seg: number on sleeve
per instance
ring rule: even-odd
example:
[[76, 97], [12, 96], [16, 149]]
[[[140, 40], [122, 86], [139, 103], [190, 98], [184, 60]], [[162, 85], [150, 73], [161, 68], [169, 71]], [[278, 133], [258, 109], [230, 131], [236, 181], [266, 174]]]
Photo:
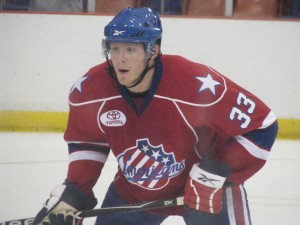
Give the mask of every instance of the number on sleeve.
[[232, 120], [236, 118], [237, 119], [241, 121], [244, 119], [244, 122], [239, 126], [244, 129], [248, 126], [251, 121], [250, 117], [246, 114], [242, 112], [242, 111], [235, 107], [233, 107], [230, 114], [230, 119]]
[[[245, 95], [244, 94], [240, 92], [237, 98], [237, 107], [235, 105], [232, 109], [230, 115], [230, 119], [232, 120], [236, 119], [240, 121], [242, 121], [242, 124], [239, 126], [244, 129], [247, 128], [251, 121], [251, 119], [249, 115], [247, 114], [251, 114], [253, 113], [256, 106], [255, 102], [254, 102]], [[243, 105], [248, 107], [247, 112], [242, 112], [238, 107], [238, 106]]]
[[255, 104], [252, 100], [246, 97], [243, 93], [239, 93], [237, 100], [237, 104], [240, 105], [243, 103], [245, 106], [250, 105], [247, 111], [249, 114], [253, 113], [254, 110], [256, 105]]

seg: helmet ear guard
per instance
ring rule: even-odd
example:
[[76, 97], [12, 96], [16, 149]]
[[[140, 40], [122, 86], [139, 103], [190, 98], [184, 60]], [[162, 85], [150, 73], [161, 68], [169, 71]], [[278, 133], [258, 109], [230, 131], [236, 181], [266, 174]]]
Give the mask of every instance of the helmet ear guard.
[[148, 58], [152, 57], [155, 53], [155, 44], [150, 43], [149, 42], [147, 46], [145, 46], [145, 50], [147, 58]]
[[105, 57], [106, 58], [108, 59], [108, 57], [110, 49], [109, 43], [104, 39], [102, 39], [102, 45], [101, 43], [102, 49], [102, 53]]

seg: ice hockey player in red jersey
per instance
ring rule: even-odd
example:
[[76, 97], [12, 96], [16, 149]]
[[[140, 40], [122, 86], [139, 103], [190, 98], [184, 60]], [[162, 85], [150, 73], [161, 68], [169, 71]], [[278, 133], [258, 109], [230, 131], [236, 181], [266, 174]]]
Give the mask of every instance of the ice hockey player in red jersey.
[[108, 207], [184, 196], [184, 206], [179, 206], [149, 211], [104, 215], [97, 218], [96, 225], [159, 225], [170, 215], [181, 215], [188, 225], [247, 225], [251, 224], [246, 192], [243, 183], [261, 169], [266, 162], [277, 133], [277, 119], [273, 112], [257, 97], [209, 66], [193, 62], [180, 56], [172, 55], [161, 55], [162, 26], [159, 16], [149, 8], [126, 8], [114, 17], [104, 30], [103, 48], [107, 61], [92, 68], [74, 84], [70, 91], [69, 102], [70, 109], [67, 128], [64, 135], [69, 151], [69, 166], [65, 182], [54, 189], [40, 212], [36, 216], [34, 224], [69, 225], [74, 219], [74, 212], [93, 208], [97, 203], [93, 189], [110, 152], [114, 155], [118, 163], [118, 171], [115, 175], [102, 203], [102, 207]]

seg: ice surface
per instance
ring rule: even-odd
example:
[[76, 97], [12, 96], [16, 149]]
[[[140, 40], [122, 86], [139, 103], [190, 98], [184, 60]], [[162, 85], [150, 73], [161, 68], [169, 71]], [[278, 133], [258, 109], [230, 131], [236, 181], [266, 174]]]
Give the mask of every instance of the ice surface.
[[[42, 206], [42, 204], [48, 197], [50, 190], [58, 184], [62, 183], [65, 178], [68, 164], [67, 147], [63, 139], [62, 133], [6, 133], [4, 132], [0, 134], [0, 222], [5, 221], [24, 218], [33, 217]], [[260, 171], [245, 184], [248, 194], [253, 225], [300, 225], [298, 213], [300, 212], [300, 141], [288, 141], [280, 140], [275, 143], [269, 159], [264, 168]], [[111, 155], [106, 164], [100, 179], [94, 189], [100, 203], [110, 183], [117, 168], [115, 160]], [[183, 225], [184, 223], [181, 217], [169, 217], [162, 225]], [[84, 225], [93, 225], [94, 218], [84, 220]]]

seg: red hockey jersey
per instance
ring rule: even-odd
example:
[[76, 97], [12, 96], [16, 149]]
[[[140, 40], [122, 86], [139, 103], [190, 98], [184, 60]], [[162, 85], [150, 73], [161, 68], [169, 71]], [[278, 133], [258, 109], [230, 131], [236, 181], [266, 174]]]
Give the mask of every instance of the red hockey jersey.
[[231, 170], [231, 174], [227, 181], [233, 184], [241, 184], [259, 170], [266, 162], [277, 132], [277, 124], [275, 115], [260, 99], [208, 66], [192, 62], [179, 56], [163, 55], [156, 65], [153, 83], [149, 91], [143, 96], [132, 96], [125, 87], [121, 86], [107, 74], [105, 62], [93, 68], [72, 86], [69, 99], [70, 108], [68, 125], [65, 134], [65, 140], [69, 143], [70, 165], [67, 179], [77, 184], [87, 193], [92, 193], [92, 188], [99, 176], [110, 150], [118, 161], [119, 169], [115, 177], [115, 187], [120, 196], [129, 202], [148, 201], [182, 196], [186, 180], [193, 164], [199, 162], [199, 158], [205, 154], [228, 165]]

